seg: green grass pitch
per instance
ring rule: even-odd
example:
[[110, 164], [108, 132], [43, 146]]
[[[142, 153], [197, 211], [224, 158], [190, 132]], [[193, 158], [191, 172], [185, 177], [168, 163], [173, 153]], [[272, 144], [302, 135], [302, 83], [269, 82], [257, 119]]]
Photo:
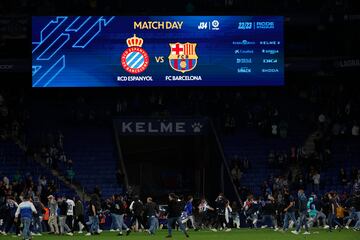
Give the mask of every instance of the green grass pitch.
[[[331, 233], [321, 229], [312, 229], [311, 235], [294, 235], [289, 232], [283, 233], [274, 231], [270, 229], [242, 229], [238, 230], [234, 230], [230, 232], [222, 232], [198, 231], [200, 232], [189, 231], [190, 239], [199, 240], [294, 240], [300, 239], [303, 240], [360, 240], [360, 232], [355, 232], [352, 230], [342, 230], [340, 233], [336, 230]], [[166, 229], [156, 232], [156, 235], [150, 236], [144, 233], [132, 233], [128, 236], [116, 236], [116, 233], [105, 232], [98, 236], [87, 236], [76, 234], [72, 237], [68, 236], [56, 236], [45, 234], [42, 236], [34, 236], [33, 239], [45, 240], [66, 239], [75, 239], [73, 240], [84, 239], [113, 240], [117, 239], [140, 240], [144, 240], [148, 239], [153, 240], [164, 240], [167, 233]], [[186, 239], [182, 233], [175, 231], [174, 232], [172, 240], [181, 240]], [[0, 240], [9, 240], [20, 239], [13, 236], [0, 236]]]

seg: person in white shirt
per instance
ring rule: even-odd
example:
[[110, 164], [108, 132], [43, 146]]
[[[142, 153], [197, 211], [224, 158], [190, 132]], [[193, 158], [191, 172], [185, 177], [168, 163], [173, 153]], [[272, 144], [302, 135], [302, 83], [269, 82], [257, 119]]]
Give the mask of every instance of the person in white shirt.
[[67, 214], [66, 222], [69, 227], [71, 230], [71, 232], [73, 232], [73, 228], [74, 212], [75, 203], [69, 196], [66, 201], [68, 207]]
[[225, 219], [226, 223], [227, 227], [226, 225], [226, 230], [224, 231], [231, 231], [230, 222], [230, 221], [232, 217], [232, 209], [230, 205], [230, 203], [228, 200], [225, 207]]
[[215, 209], [208, 205], [208, 204], [205, 198], [202, 198], [200, 203], [198, 207], [199, 211], [199, 226], [200, 228], [204, 226], [206, 223], [209, 217], [208, 214], [208, 210], [213, 211], [215, 211]]

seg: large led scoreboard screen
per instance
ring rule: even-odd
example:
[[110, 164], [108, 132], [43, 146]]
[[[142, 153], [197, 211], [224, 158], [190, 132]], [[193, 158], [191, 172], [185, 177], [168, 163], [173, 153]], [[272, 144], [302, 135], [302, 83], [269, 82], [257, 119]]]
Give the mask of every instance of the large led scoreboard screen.
[[283, 17], [276, 16], [96, 16], [34, 16], [32, 20], [32, 87], [95, 87], [164, 86], [278, 86], [284, 84], [284, 52]]

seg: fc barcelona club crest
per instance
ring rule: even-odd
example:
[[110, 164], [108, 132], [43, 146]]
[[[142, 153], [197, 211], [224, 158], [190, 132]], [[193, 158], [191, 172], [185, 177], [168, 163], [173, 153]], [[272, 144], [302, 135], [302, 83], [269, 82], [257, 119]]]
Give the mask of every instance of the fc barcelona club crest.
[[144, 71], [145, 71], [149, 64], [149, 57], [146, 51], [142, 48], [143, 40], [142, 38], [138, 38], [135, 34], [132, 38], [128, 38], [126, 42], [127, 42], [128, 47], [123, 53], [121, 57], [121, 63], [123, 68], [128, 72], [132, 74], [138, 74]]
[[195, 43], [182, 43], [176, 42], [178, 43], [170, 43], [170, 48], [169, 63], [172, 68], [176, 71], [182, 72], [183, 73], [188, 72], [192, 70], [196, 67], [197, 63], [198, 57], [196, 54], [195, 49], [197, 44]]

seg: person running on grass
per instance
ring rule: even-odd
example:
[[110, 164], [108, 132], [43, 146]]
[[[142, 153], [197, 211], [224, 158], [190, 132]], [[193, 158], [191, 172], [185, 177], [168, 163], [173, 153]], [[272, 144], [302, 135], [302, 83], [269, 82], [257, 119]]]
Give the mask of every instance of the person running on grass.
[[181, 201], [178, 201], [178, 197], [173, 193], [171, 193], [169, 194], [168, 213], [168, 222], [167, 226], [168, 230], [168, 236], [167, 234], [166, 238], [171, 238], [172, 236], [172, 228], [175, 223], [177, 223], [179, 226], [181, 230], [185, 235], [188, 239], [189, 236], [186, 230], [184, 225], [181, 221], [182, 208], [182, 204]]
[[37, 214], [36, 208], [35, 207], [31, 201], [29, 196], [25, 196], [22, 202], [23, 203], [20, 203], [15, 214], [15, 222], [16, 220], [17, 222], [20, 215], [21, 223], [23, 227], [22, 235], [24, 240], [30, 240], [31, 238], [30, 226], [31, 224], [33, 214]]

